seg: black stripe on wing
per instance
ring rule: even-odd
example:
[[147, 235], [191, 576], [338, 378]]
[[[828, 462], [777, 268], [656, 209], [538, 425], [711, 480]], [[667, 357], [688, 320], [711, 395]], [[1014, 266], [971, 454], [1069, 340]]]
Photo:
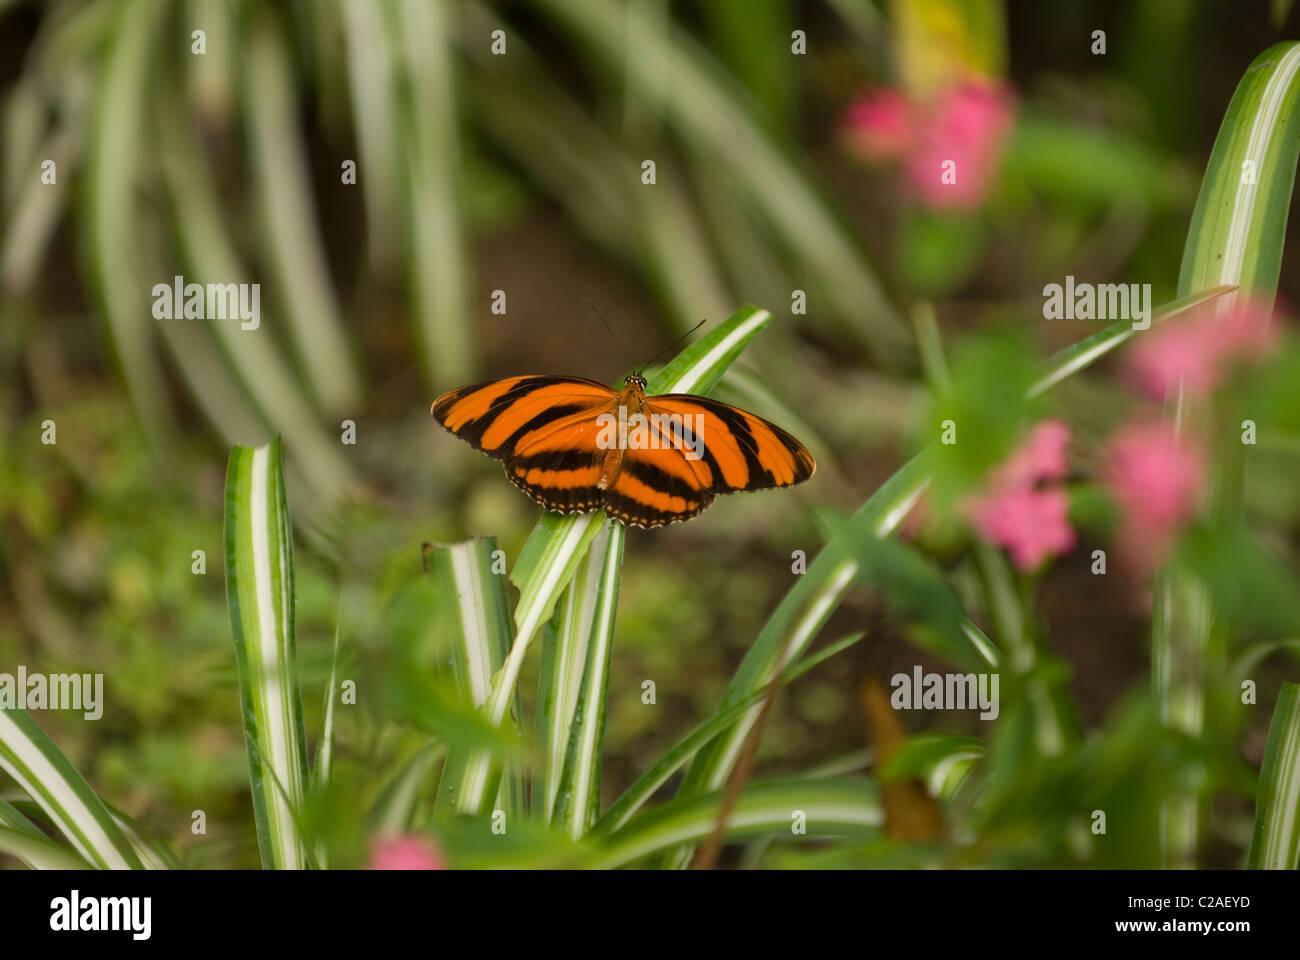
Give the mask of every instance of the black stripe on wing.
[[608, 386], [584, 378], [539, 375], [519, 377], [511, 387], [494, 398], [479, 415], [460, 424], [454, 429], [448, 426], [448, 419], [459, 419], [459, 405], [466, 403], [473, 404], [475, 395], [499, 387], [503, 379], [480, 381], [443, 394], [433, 404], [432, 413], [439, 423], [478, 450], [497, 460], [507, 460], [513, 455], [516, 443], [523, 435], [565, 417], [597, 406], [602, 398], [575, 395], [572, 402], [562, 402], [557, 397], [555, 403], [539, 413], [513, 432], [507, 440], [493, 449], [485, 449], [482, 443], [484, 435], [494, 422], [517, 401], [526, 397], [539, 388], [567, 384], [590, 386], [614, 395]]

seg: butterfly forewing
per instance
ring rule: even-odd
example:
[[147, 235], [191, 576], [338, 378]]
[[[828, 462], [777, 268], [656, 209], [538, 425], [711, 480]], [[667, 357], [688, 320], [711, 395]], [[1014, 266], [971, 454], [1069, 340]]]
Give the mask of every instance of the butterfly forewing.
[[711, 490], [718, 493], [765, 489], [796, 484], [811, 477], [815, 471], [814, 459], [804, 445], [781, 428], [746, 411], [712, 399], [682, 394], [671, 394], [648, 397], [650, 412], [666, 414], [679, 418], [702, 440], [703, 454], [702, 461], [712, 472]]
[[510, 460], [520, 441], [533, 443], [544, 430], [565, 418], [591, 410], [593, 418], [618, 395], [616, 390], [594, 381], [550, 376], [521, 376], [479, 382], [443, 394], [433, 403], [432, 414], [443, 426], [478, 449], [499, 460]]

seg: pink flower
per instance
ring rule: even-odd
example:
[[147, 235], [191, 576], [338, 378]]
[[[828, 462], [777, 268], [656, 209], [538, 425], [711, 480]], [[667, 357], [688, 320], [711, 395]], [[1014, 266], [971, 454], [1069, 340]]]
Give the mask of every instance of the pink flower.
[[1184, 318], [1170, 320], [1140, 337], [1127, 359], [1129, 376], [1141, 392], [1155, 399], [1161, 399], [1182, 382], [1185, 388], [1200, 394], [1210, 393], [1235, 365], [1265, 356], [1275, 348], [1280, 334], [1267, 305], [1239, 296], [1220, 317], [1219, 305], [1211, 301]]
[[898, 159], [908, 149], [913, 139], [913, 108], [903, 95], [893, 88], [886, 88], [863, 96], [845, 110], [844, 122], [853, 147], [868, 160]]
[[1065, 554], [1075, 546], [1075, 534], [1068, 520], [1069, 500], [1063, 489], [1055, 487], [1045, 489], [1023, 488], [1008, 488], [1000, 490], [972, 503], [970, 517], [983, 537], [1008, 549], [1017, 568], [1026, 572], [1036, 569], [1049, 556]]
[[1171, 424], [1160, 421], [1144, 421], [1125, 427], [1110, 442], [1103, 478], [1119, 507], [1122, 515], [1120, 546], [1138, 568], [1151, 569], [1160, 563], [1177, 533], [1193, 517], [1204, 471], [1203, 457], [1199, 447], [1185, 435], [1178, 434]]
[[1014, 121], [1011, 99], [1004, 90], [986, 83], [969, 83], [941, 95], [928, 122], [924, 124], [916, 147], [910, 152], [905, 166], [907, 175], [925, 205], [933, 209], [973, 210], [980, 206], [997, 172], [1004, 140]]
[[1045, 485], [1063, 479], [1068, 471], [1065, 453], [1070, 434], [1068, 425], [1058, 420], [1043, 422], [1034, 427], [1026, 441], [1003, 463], [990, 473], [985, 492], [967, 501], [963, 507], [981, 537], [1008, 549], [1017, 568], [1026, 572], [1034, 569], [1050, 556], [1064, 554], [1074, 547], [1076, 538], [1068, 519], [1069, 499], [1059, 484]]
[[399, 834], [376, 838], [372, 844], [369, 868], [375, 870], [439, 870], [448, 868], [436, 846], [425, 837], [412, 834]]
[[1013, 99], [1008, 88], [982, 80], [972, 80], [941, 92], [931, 103], [912, 102], [892, 88], [865, 95], [847, 109], [843, 118], [854, 150], [870, 161], [902, 159], [907, 177], [924, 205], [934, 209], [972, 210], [980, 206], [997, 171], [1005, 138], [1012, 126], [1014, 115]]
[[1013, 452], [1004, 463], [995, 470], [992, 479], [994, 486], [1003, 488], [1020, 487], [1031, 487], [1041, 480], [1063, 479], [1069, 471], [1065, 453], [1070, 437], [1069, 425], [1060, 420], [1047, 420], [1038, 424], [1033, 428], [1024, 444]]

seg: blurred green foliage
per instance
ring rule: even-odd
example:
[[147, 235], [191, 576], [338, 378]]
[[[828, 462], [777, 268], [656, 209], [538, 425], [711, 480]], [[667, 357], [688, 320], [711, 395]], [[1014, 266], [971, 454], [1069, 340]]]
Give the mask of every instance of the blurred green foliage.
[[[865, 168], [840, 148], [837, 116], [864, 86], [925, 80], [938, 66], [901, 47], [898, 4], [833, 3], [337, 2], [68, 2], [0, 4], [3, 238], [0, 242], [0, 665], [106, 672], [104, 719], [90, 725], [53, 712], [37, 718], [103, 796], [170, 841], [192, 867], [256, 864], [221, 563], [221, 479], [227, 446], [285, 434], [298, 542], [297, 621], [308, 733], [315, 734], [336, 624], [363, 697], [339, 722], [335, 778], [307, 817], [342, 866], [365, 863], [371, 803], [404, 790], [427, 791], [439, 761], [429, 734], [477, 744], [495, 735], [431, 676], [444, 647], [436, 601], [420, 572], [420, 543], [492, 534], [514, 559], [537, 514], [489, 461], [436, 431], [424, 411], [434, 395], [478, 374], [557, 372], [611, 379], [624, 361], [584, 312], [591, 296], [640, 360], [698, 322], [752, 300], [780, 316], [718, 391], [793, 429], [818, 452], [818, 477], [790, 494], [724, 498], [690, 526], [628, 535], [604, 754], [605, 795], [612, 797], [711, 710], [794, 574], [791, 553], [822, 545], [809, 505], [851, 510], [952, 418], [961, 442], [931, 447], [934, 504], [952, 507], [1047, 409], [1022, 400], [1041, 356], [1094, 332], [1089, 321], [1041, 321], [1041, 285], [1064, 278], [1152, 283], [1156, 304], [1172, 297], [1195, 187], [1236, 78], [1276, 32], [1265, 17], [1219, 5], [970, 4], [980, 30], [956, 38], [967, 59], [1014, 84], [1023, 102], [988, 204], [962, 217], [917, 210], [889, 173]], [[1088, 574], [1087, 553], [1114, 529], [1094, 486], [1097, 443], [1133, 406], [1106, 366], [1053, 395], [1053, 410], [1077, 425], [1075, 506], [1085, 541], [1074, 556], [1029, 579], [977, 555], [950, 515], [920, 529], [914, 545], [858, 543], [868, 575], [822, 630], [827, 639], [875, 626], [869, 641], [828, 660], [776, 702], [758, 756], [763, 774], [859, 762], [866, 739], [857, 693], [863, 672], [947, 661], [960, 642], [955, 599], [1011, 653], [1029, 650], [1032, 666], [1003, 684], [1004, 711], [993, 732], [961, 712], [904, 716], [915, 734], [892, 774], [923, 776], [977, 734], [984, 751], [944, 799], [950, 843], [752, 844], [737, 862], [782, 866], [1148, 866], [1156, 862], [1155, 799], [1207, 783], [1222, 800], [1201, 862], [1235, 867], [1248, 848], [1253, 778], [1280, 675], [1295, 668], [1292, 648], [1274, 646], [1258, 665], [1259, 704], [1224, 697], [1202, 739], [1180, 738], [1161, 725], [1148, 695], [1143, 583]], [[1292, 345], [1224, 397], [1225, 423], [1255, 418], [1261, 442], [1248, 452], [1244, 520], [1195, 528], [1178, 555], [1208, 583], [1234, 655], [1297, 632], [1294, 554], [1300, 445], [1300, 353]], [[147, 291], [178, 273], [195, 282], [262, 282], [264, 324], [255, 336], [218, 321], [153, 321]], [[508, 851], [448, 822], [441, 835], [456, 864], [563, 864], [580, 855], [566, 840], [512, 828]], [[918, 300], [935, 300], [952, 383], [926, 386], [901, 317]], [[1095, 26], [1107, 29], [1114, 54], [1092, 59], [1085, 39]], [[1080, 609], [1117, 611], [1115, 629], [1093, 628]], [[1110, 812], [1105, 843], [1089, 833], [1093, 809]], [[359, 424], [356, 447], [337, 443], [344, 417]], [[208, 836], [190, 834], [190, 810], [207, 811]], [[1036, 739], [1046, 723], [1062, 740], [1054, 756]], [[637, 696], [647, 677], [659, 686], [653, 712]], [[808, 55], [790, 54], [791, 30], [807, 32]], [[520, 684], [527, 704], [537, 687], [532, 659]], [[57, 161], [57, 184], [40, 183], [44, 159]], [[495, 289], [510, 297], [505, 316], [489, 311]], [[645, 158], [657, 160], [656, 185], [639, 180]], [[788, 312], [794, 290], [807, 293], [807, 314]], [[506, 30], [508, 53], [491, 52], [496, 28]], [[192, 54], [193, 29], [205, 30], [206, 54]], [[638, 43], [628, 45], [623, 16], [636, 17]], [[57, 424], [57, 444], [40, 442], [46, 419]], [[357, 162], [357, 185], [342, 181], [343, 162]], [[1300, 302], [1294, 270], [1282, 292]]]

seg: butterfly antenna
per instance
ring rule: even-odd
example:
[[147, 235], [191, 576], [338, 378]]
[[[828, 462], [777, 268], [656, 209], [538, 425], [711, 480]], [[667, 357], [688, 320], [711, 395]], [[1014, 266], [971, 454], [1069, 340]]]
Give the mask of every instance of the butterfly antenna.
[[608, 323], [595, 306], [591, 299], [587, 298], [586, 302], [605, 327], [616, 344], [622, 353], [629, 367], [633, 366], [631, 359], [616, 336]]
[[683, 334], [675, 341], [641, 367], [641, 371], [643, 371], [661, 357], [673, 349], [696, 331], [708, 321], [702, 320], [697, 325]]

